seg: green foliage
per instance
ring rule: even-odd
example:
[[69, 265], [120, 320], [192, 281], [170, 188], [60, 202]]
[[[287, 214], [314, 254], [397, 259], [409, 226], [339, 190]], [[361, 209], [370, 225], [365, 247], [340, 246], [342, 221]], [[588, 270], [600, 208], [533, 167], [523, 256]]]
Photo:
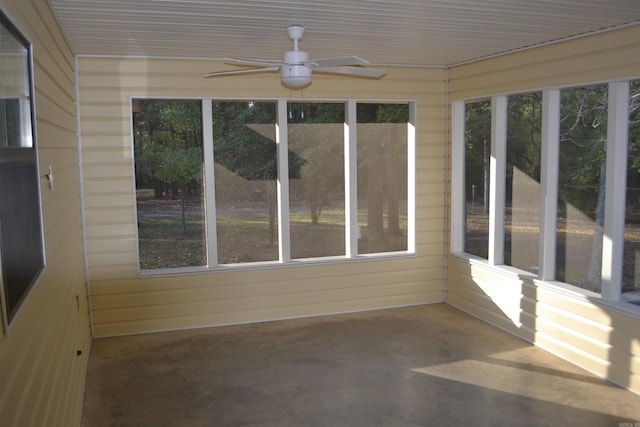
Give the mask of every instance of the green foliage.
[[341, 102], [325, 103], [314, 102], [310, 103], [299, 102], [301, 103], [291, 102], [287, 105], [288, 111], [288, 124], [307, 123], [344, 123], [345, 117], [344, 112], [345, 104]]
[[586, 214], [593, 218], [603, 215], [604, 167], [606, 151], [608, 100], [608, 89], [606, 85], [565, 89], [561, 91], [560, 144], [560, 164], [558, 189], [563, 201], [577, 207]]
[[[202, 126], [201, 121], [201, 105], [200, 101], [182, 100], [134, 100], [134, 105], [141, 105], [140, 110], [133, 113], [134, 148], [135, 153], [136, 185], [140, 188], [156, 188], [156, 197], [162, 197], [169, 184], [175, 184], [183, 186], [199, 182], [201, 177]], [[190, 174], [183, 169], [193, 166], [195, 157], [200, 158], [198, 167]], [[184, 163], [182, 167], [177, 164]]]
[[533, 92], [508, 97], [507, 114], [507, 180], [512, 181], [513, 169], [515, 168], [523, 172], [530, 177], [538, 181], [540, 180], [541, 133], [542, 117], [542, 92]]
[[167, 189], [171, 189], [175, 197], [179, 190], [182, 201], [182, 224], [183, 234], [187, 235], [186, 194], [189, 188], [202, 181], [202, 140], [201, 105], [199, 101], [176, 100], [134, 100], [134, 105], [141, 108], [133, 113], [135, 163], [136, 169], [136, 184], [138, 188], [153, 188], [155, 198], [164, 197]]
[[409, 120], [409, 113], [408, 104], [404, 103], [391, 103], [387, 104], [381, 103], [357, 103], [357, 117], [358, 123], [407, 123]]
[[481, 101], [469, 103], [465, 105], [465, 159], [466, 199], [471, 201], [473, 190], [472, 186], [475, 185], [475, 196], [477, 200], [482, 200], [485, 183], [485, 178], [488, 178], [491, 138], [491, 100], [483, 100]]
[[[243, 178], [251, 180], [275, 180], [277, 176], [277, 154], [275, 138], [275, 134], [261, 134], [259, 130], [275, 131], [276, 116], [275, 112], [276, 104], [272, 102], [218, 102], [213, 104], [214, 150], [215, 161]], [[298, 177], [304, 160], [289, 151], [289, 171], [290, 177]], [[270, 125], [265, 127], [259, 125]]]
[[200, 147], [193, 147], [186, 149], [170, 149], [161, 154], [159, 167], [155, 175], [156, 178], [167, 183], [175, 183], [184, 188], [191, 183], [201, 181], [202, 173], [202, 153]]

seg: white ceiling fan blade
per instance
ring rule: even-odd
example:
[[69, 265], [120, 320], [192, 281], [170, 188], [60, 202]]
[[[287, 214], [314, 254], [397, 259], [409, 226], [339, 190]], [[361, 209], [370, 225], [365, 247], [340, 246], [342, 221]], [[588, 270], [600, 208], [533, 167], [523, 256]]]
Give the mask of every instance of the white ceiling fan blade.
[[245, 59], [225, 57], [223, 60], [226, 63], [237, 65], [235, 64], [242, 65], [267, 66], [277, 65], [281, 64], [282, 60], [269, 60], [249, 59]]
[[330, 67], [347, 66], [366, 65], [370, 63], [363, 59], [356, 56], [345, 56], [343, 57], [328, 58], [324, 59], [312, 60], [309, 65], [317, 67]]
[[224, 76], [239, 74], [243, 74], [256, 73], [278, 71], [280, 68], [280, 66], [271, 66], [273, 67], [257, 68], [252, 68], [235, 70], [231, 70], [212, 72], [205, 74], [205, 78]]
[[323, 73], [336, 74], [356, 76], [360, 77], [379, 78], [385, 75], [385, 71], [380, 69], [374, 69], [357, 67], [341, 66], [339, 67], [324, 67], [314, 68], [313, 71], [319, 73]]

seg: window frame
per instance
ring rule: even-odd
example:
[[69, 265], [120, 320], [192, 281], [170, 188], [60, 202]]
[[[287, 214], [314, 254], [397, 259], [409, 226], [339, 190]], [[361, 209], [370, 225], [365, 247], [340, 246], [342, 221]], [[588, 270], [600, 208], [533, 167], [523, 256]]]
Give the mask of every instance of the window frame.
[[[409, 99], [349, 99], [305, 98], [303, 101], [289, 98], [231, 97], [207, 97], [147, 96], [130, 96], [130, 112], [136, 100], [200, 100], [202, 104], [204, 193], [204, 198], [207, 258], [207, 265], [202, 266], [148, 269], [140, 269], [139, 231], [136, 226], [136, 237], [137, 273], [138, 277], [160, 276], [182, 274], [202, 273], [229, 269], [236, 270], [257, 269], [292, 266], [415, 257], [416, 253], [416, 127], [417, 101]], [[210, 188], [215, 189], [212, 116], [212, 102], [276, 102], [276, 146], [278, 163], [277, 200], [279, 259], [274, 261], [264, 261], [223, 264], [217, 264], [216, 214], [215, 193], [209, 194]], [[345, 255], [292, 259], [290, 251], [289, 189], [289, 181], [281, 177], [289, 177], [288, 162], [281, 159], [288, 159], [287, 108], [288, 102], [320, 103], [345, 103], [344, 137], [345, 197]], [[357, 170], [356, 148], [357, 144], [357, 126], [356, 107], [358, 103], [407, 104], [409, 111], [407, 126], [407, 249], [403, 251], [382, 252], [367, 254], [358, 254]], [[134, 175], [133, 184], [133, 205], [137, 219], [136, 186]], [[135, 169], [135, 157], [132, 131], [131, 138], [131, 153], [133, 171]], [[130, 115], [130, 128], [133, 129], [133, 115]]]
[[[8, 167], [21, 166], [33, 166], [35, 171], [34, 184], [30, 191], [31, 196], [35, 198], [36, 220], [35, 231], [38, 241], [31, 243], [36, 243], [38, 252], [34, 271], [25, 287], [20, 289], [19, 296], [15, 302], [10, 305], [7, 287], [10, 286], [5, 275], [6, 263], [2, 255], [2, 247], [0, 246], [0, 309], [4, 333], [8, 334], [13, 324], [46, 266], [46, 255], [44, 241], [44, 230], [42, 214], [42, 204], [36, 128], [35, 90], [33, 72], [33, 46], [23, 33], [4, 12], [0, 9], [0, 23], [24, 48], [26, 52], [26, 68], [24, 76], [24, 87], [28, 93], [22, 98], [14, 95], [7, 98], [17, 98], [20, 130], [20, 146], [0, 147], [0, 163]], [[2, 232], [0, 228], [0, 245], [2, 240]]]
[[[465, 103], [488, 98], [486, 96], [451, 100], [451, 157], [452, 165], [450, 254], [474, 264], [482, 266], [548, 287], [575, 295], [581, 295], [635, 314], [640, 313], [640, 307], [627, 302], [622, 293], [622, 263], [624, 242], [626, 182], [629, 116], [629, 86], [637, 77], [607, 82], [583, 83], [568, 86], [504, 93], [492, 96], [491, 151], [492, 168], [491, 172], [489, 213], [490, 233], [489, 256], [485, 259], [464, 252], [465, 226], [465, 144]], [[593, 84], [608, 84], [605, 202], [604, 237], [602, 255], [602, 284], [600, 293], [555, 280], [556, 254], [556, 222], [558, 203], [558, 189], [560, 129], [560, 89], [589, 86]], [[504, 234], [504, 219], [505, 197], [494, 197], [502, 188], [506, 166], [503, 157], [506, 146], [506, 108], [499, 108], [509, 95], [514, 95], [542, 90], [542, 114], [540, 204], [540, 223], [538, 264], [539, 269], [537, 274], [503, 264], [503, 246], [500, 239]], [[494, 164], [502, 170], [494, 171]]]

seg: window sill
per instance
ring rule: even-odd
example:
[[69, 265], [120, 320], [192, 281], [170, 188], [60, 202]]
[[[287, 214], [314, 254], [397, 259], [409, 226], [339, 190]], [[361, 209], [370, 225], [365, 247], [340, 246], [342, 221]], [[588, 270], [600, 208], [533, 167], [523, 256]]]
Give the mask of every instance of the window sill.
[[207, 274], [212, 273], [260, 270], [280, 268], [303, 267], [311, 266], [350, 263], [390, 261], [400, 259], [415, 258], [416, 254], [412, 252], [405, 252], [400, 252], [369, 254], [364, 254], [351, 258], [342, 256], [332, 257], [312, 258], [296, 259], [285, 262], [275, 261], [231, 264], [221, 264], [210, 267], [205, 266], [193, 267], [169, 268], [146, 270], [143, 269], [138, 271], [138, 278], [187, 275]]

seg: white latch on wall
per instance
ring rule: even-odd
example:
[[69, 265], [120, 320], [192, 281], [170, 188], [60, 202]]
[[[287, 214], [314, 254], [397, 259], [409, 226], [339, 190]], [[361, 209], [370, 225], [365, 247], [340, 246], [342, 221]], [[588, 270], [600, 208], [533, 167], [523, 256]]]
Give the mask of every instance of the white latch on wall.
[[54, 188], [54, 183], [53, 170], [52, 166], [49, 166], [48, 171], [48, 172], [45, 176], [48, 182], [50, 191], [51, 190], [52, 192]]

